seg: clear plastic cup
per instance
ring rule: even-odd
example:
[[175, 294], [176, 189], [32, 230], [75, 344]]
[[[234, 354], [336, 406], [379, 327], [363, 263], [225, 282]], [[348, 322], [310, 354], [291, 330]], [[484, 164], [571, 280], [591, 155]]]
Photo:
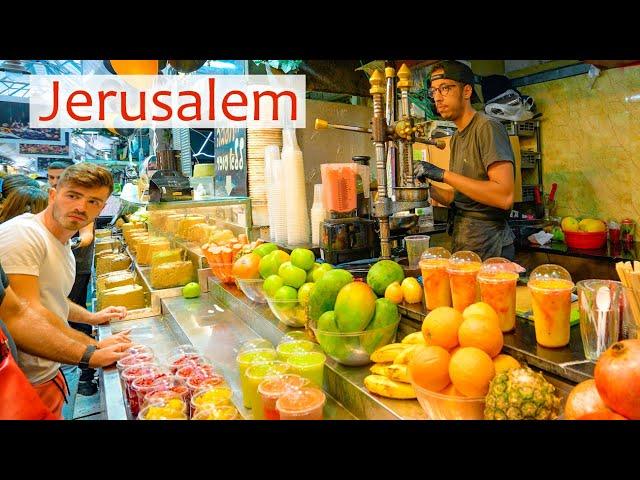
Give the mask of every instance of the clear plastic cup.
[[144, 353], [148, 353], [154, 355], [154, 352], [152, 348], [146, 345], [140, 344], [135, 344], [131, 346], [124, 352], [128, 355], [132, 355]]
[[183, 344], [172, 348], [169, 352], [169, 357], [176, 356], [181, 354], [190, 353], [194, 353], [198, 354], [199, 353], [196, 347], [190, 344]]
[[137, 415], [139, 408], [137, 395], [132, 388], [132, 383], [136, 378], [148, 375], [158, 374], [162, 372], [161, 367], [150, 363], [138, 364], [130, 366], [124, 369], [122, 373], [122, 378], [125, 384], [125, 390], [126, 398], [128, 402], [133, 416]]
[[285, 343], [300, 340], [308, 340], [309, 338], [308, 334], [302, 331], [290, 331], [282, 337], [281, 338], [278, 344], [279, 345], [283, 343]]
[[186, 384], [193, 396], [197, 391], [206, 387], [210, 387], [219, 386], [226, 384], [225, 378], [220, 374], [216, 373], [212, 373], [207, 370], [205, 370], [200, 373], [193, 375], [187, 379]]
[[460, 251], [453, 254], [449, 260], [447, 270], [449, 277], [453, 308], [461, 312], [468, 306], [478, 301], [478, 289], [476, 277], [482, 265], [481, 258], [475, 253], [471, 251]]
[[239, 353], [236, 359], [238, 365], [243, 399], [243, 404], [245, 408], [252, 408], [248, 401], [249, 396], [248, 396], [247, 392], [249, 388], [246, 376], [246, 371], [251, 365], [273, 361], [277, 359], [277, 353], [275, 349], [271, 348], [263, 348], [261, 349], [249, 350]]
[[196, 380], [199, 379], [209, 378], [217, 375], [213, 366], [211, 365], [187, 365], [177, 370], [176, 377], [183, 379], [192, 394], [197, 389]]
[[[262, 406], [262, 418], [268, 420], [279, 420], [280, 416], [276, 406], [277, 400], [283, 395], [294, 389], [300, 389], [309, 385], [310, 381], [308, 379], [295, 374], [285, 374], [266, 378], [258, 385], [258, 392]], [[254, 419], [256, 413], [257, 409], [254, 413]]]
[[142, 409], [150, 405], [154, 405], [177, 409], [181, 411], [187, 412], [188, 408], [188, 404], [180, 393], [170, 390], [155, 390], [146, 394], [142, 405]]
[[411, 235], [404, 238], [406, 250], [407, 251], [408, 263], [409, 268], [417, 268], [421, 259], [422, 254], [429, 248], [430, 236], [426, 235]]
[[201, 390], [191, 398], [191, 412], [195, 412], [199, 409], [205, 409], [212, 406], [230, 405], [233, 392], [229, 386], [217, 386], [205, 390]]
[[119, 373], [122, 377], [122, 372], [128, 367], [135, 365], [142, 364], [154, 363], [156, 359], [153, 353], [144, 352], [144, 353], [131, 354], [121, 358], [116, 362], [116, 366]]
[[613, 344], [619, 340], [622, 321], [624, 294], [622, 284], [617, 281], [593, 279], [576, 282], [580, 319], [580, 329], [585, 357], [589, 360], [596, 362], [601, 354]]
[[168, 358], [169, 368], [174, 375], [178, 370], [184, 366], [191, 365], [204, 365], [210, 363], [208, 359], [195, 352], [185, 352], [172, 355]]
[[286, 362], [290, 355], [294, 353], [308, 352], [314, 350], [315, 344], [308, 340], [296, 340], [291, 342], [279, 343], [276, 349], [279, 359]]
[[279, 414], [281, 420], [323, 420], [323, 409], [326, 402], [326, 396], [322, 390], [312, 387], [307, 387], [297, 390], [293, 390], [281, 396], [276, 402], [276, 408]]
[[248, 396], [242, 400], [247, 403], [253, 412], [255, 420], [264, 419], [261, 399], [258, 393], [258, 386], [266, 377], [281, 375], [287, 373], [290, 367], [287, 363], [276, 360], [271, 362], [254, 364], [248, 368], [245, 374], [247, 379], [246, 383], [248, 388], [242, 394]]
[[255, 338], [253, 339], [247, 340], [243, 342], [238, 350], [238, 354], [239, 354], [245, 351], [261, 349], [273, 349], [274, 347], [272, 343], [268, 340], [261, 338]]
[[422, 254], [419, 264], [422, 275], [426, 309], [431, 310], [443, 306], [451, 306], [451, 293], [449, 276], [447, 272], [447, 269], [451, 255], [449, 251], [441, 247], [431, 247]]
[[196, 410], [191, 420], [236, 420], [240, 419], [239, 412], [235, 406], [225, 405], [213, 406]]
[[174, 409], [170, 407], [151, 404], [143, 408], [139, 413], [137, 417], [140, 420], [188, 420], [188, 416], [186, 412]]
[[291, 367], [290, 372], [291, 373], [297, 374], [308, 379], [316, 386], [322, 389], [324, 374], [324, 368], [326, 360], [325, 354], [317, 351], [311, 351], [307, 352], [293, 353], [288, 357], [287, 362]]
[[483, 264], [478, 274], [477, 279], [480, 291], [481, 300], [491, 306], [496, 312], [499, 319], [502, 332], [509, 332], [515, 328], [516, 291], [517, 283], [519, 276], [513, 269], [514, 264], [507, 259], [500, 257], [494, 257], [486, 260]]
[[545, 264], [534, 269], [529, 278], [528, 286], [531, 296], [536, 339], [537, 343], [545, 347], [553, 348], [566, 346], [569, 342], [570, 332], [571, 294], [574, 284], [568, 271], [559, 265]]
[[[145, 397], [147, 394], [157, 389], [158, 385], [170, 381], [170, 375], [166, 372], [159, 371], [148, 375], [139, 376], [132, 381], [131, 387], [133, 394], [135, 394], [137, 398], [136, 404], [138, 409], [143, 405]], [[132, 405], [132, 414], [137, 415]]]

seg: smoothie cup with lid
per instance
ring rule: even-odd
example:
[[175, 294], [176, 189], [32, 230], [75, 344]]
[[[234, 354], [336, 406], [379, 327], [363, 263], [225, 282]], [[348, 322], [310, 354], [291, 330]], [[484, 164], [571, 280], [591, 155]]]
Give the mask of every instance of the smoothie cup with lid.
[[263, 380], [268, 377], [282, 375], [286, 373], [291, 369], [288, 363], [276, 360], [270, 362], [251, 365], [247, 370], [245, 374], [247, 379], [247, 387], [243, 394], [247, 396], [243, 401], [248, 403], [253, 413], [253, 418], [257, 420], [264, 419], [263, 408], [260, 397], [258, 393], [258, 387]]
[[295, 353], [301, 353], [308, 352], [314, 350], [315, 344], [308, 340], [294, 340], [296, 341], [287, 342], [278, 344], [276, 351], [280, 360], [286, 362], [289, 357], [290, 356]]
[[247, 394], [249, 387], [246, 376], [246, 372], [249, 367], [254, 364], [269, 362], [277, 359], [277, 353], [275, 349], [271, 348], [261, 348], [263, 349], [250, 350], [239, 353], [236, 359], [239, 370], [240, 381], [243, 399], [243, 404], [245, 408], [251, 408], [249, 401], [250, 394]]
[[462, 313], [466, 307], [476, 302], [478, 297], [477, 275], [482, 265], [481, 258], [475, 253], [471, 251], [460, 251], [453, 254], [449, 260], [447, 268], [447, 272], [449, 276], [453, 308]]
[[449, 276], [447, 272], [448, 263], [451, 256], [450, 252], [444, 248], [440, 247], [433, 247], [427, 249], [422, 255], [419, 264], [422, 275], [426, 309], [431, 310], [443, 306], [451, 306], [451, 294]]
[[310, 382], [308, 379], [295, 374], [285, 374], [280, 376], [269, 377], [263, 380], [258, 387], [258, 392], [262, 406], [262, 415], [265, 420], [279, 420], [280, 416], [275, 404], [279, 398], [290, 391], [308, 386]]
[[528, 286], [531, 296], [536, 338], [537, 343], [545, 347], [555, 348], [566, 346], [569, 342], [570, 332], [571, 294], [574, 284], [568, 271], [559, 265], [545, 264], [534, 269], [529, 279]]
[[281, 420], [323, 420], [323, 409], [326, 402], [326, 397], [323, 391], [314, 387], [307, 387], [297, 390], [291, 391], [281, 396], [276, 402], [276, 406]]
[[287, 362], [291, 367], [289, 372], [292, 373], [297, 374], [310, 380], [313, 385], [322, 389], [323, 384], [324, 368], [326, 360], [326, 356], [322, 353], [317, 351], [310, 351], [306, 352], [293, 353], [288, 357]]
[[500, 257], [494, 257], [486, 260], [483, 264], [478, 274], [477, 279], [480, 290], [481, 300], [491, 306], [498, 315], [500, 326], [502, 332], [509, 332], [515, 328], [516, 288], [519, 276], [514, 269], [515, 264], [507, 259]]

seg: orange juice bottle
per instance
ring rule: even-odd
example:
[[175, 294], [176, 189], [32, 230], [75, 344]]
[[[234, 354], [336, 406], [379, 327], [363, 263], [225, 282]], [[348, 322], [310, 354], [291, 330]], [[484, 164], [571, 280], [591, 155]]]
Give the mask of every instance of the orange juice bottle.
[[531, 293], [536, 339], [537, 343], [543, 346], [552, 348], [565, 346], [569, 343], [570, 333], [571, 292], [574, 286], [569, 273], [564, 268], [557, 265], [547, 264], [537, 267], [532, 273], [528, 283], [528, 287]]
[[321, 169], [323, 200], [326, 210], [335, 214], [348, 214], [357, 208], [356, 175], [356, 171], [352, 164], [322, 164]]
[[468, 306], [476, 302], [478, 298], [478, 288], [476, 278], [482, 264], [481, 258], [475, 253], [471, 251], [459, 251], [452, 255], [448, 262], [447, 271], [449, 276], [453, 308], [461, 312]]
[[502, 332], [508, 332], [515, 329], [516, 287], [519, 276], [512, 268], [513, 263], [507, 259], [499, 257], [495, 257], [486, 260], [483, 264], [478, 274], [477, 279], [480, 291], [481, 300], [491, 306], [496, 312], [499, 319]]
[[441, 247], [431, 247], [422, 254], [419, 264], [421, 269], [426, 307], [429, 311], [442, 306], [451, 306], [451, 294], [449, 278], [447, 271], [448, 262], [451, 255], [449, 251]]

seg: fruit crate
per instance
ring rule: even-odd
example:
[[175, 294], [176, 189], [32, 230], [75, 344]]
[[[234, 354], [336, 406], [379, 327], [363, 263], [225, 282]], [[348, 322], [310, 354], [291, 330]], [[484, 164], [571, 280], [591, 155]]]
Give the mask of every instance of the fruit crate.
[[538, 185], [522, 185], [522, 202], [532, 202], [535, 200], [535, 196], [534, 192], [535, 188]]
[[537, 162], [540, 158], [540, 153], [533, 151], [526, 151], [522, 150], [521, 153], [521, 168], [526, 169], [531, 169], [536, 167]]
[[510, 121], [504, 124], [507, 131], [509, 135], [526, 136], [535, 136], [538, 125], [538, 121], [528, 120], [526, 121]]

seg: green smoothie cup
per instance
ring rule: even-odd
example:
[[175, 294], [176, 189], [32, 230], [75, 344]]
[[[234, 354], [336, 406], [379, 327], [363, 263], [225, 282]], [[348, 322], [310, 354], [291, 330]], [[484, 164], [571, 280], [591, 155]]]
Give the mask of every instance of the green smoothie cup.
[[291, 366], [290, 373], [297, 374], [308, 379], [319, 388], [323, 388], [324, 365], [325, 367], [326, 357], [322, 352], [315, 351], [292, 353], [288, 358], [287, 363]]
[[251, 408], [249, 401], [247, 392], [249, 388], [246, 376], [246, 371], [251, 365], [273, 361], [277, 359], [277, 353], [275, 349], [271, 348], [263, 348], [261, 349], [250, 350], [239, 353], [236, 358], [239, 369], [240, 381], [243, 398], [243, 405], [247, 408]]

